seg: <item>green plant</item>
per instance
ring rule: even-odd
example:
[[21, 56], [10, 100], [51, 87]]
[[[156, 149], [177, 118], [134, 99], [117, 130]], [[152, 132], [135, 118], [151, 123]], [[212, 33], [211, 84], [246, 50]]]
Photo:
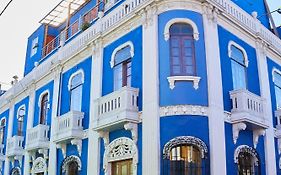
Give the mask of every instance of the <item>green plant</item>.
[[90, 27], [90, 23], [88, 22], [84, 22], [81, 27], [81, 30], [84, 31]]

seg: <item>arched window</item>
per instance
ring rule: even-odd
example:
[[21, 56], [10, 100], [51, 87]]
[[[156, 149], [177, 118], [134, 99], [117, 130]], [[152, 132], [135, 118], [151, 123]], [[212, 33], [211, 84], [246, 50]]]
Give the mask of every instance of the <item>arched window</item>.
[[13, 175], [21, 175], [21, 171], [19, 167], [16, 167], [12, 168], [12, 169], [10, 174]]
[[260, 175], [260, 167], [258, 155], [255, 149], [252, 148], [246, 145], [240, 145], [235, 151], [235, 163], [239, 164], [238, 165], [238, 175]]
[[79, 157], [75, 156], [70, 156], [66, 157], [63, 161], [61, 169], [62, 173], [65, 173], [65, 175], [78, 175], [81, 170], [81, 161]]
[[127, 42], [115, 49], [113, 52], [111, 60], [111, 67], [113, 67], [114, 77], [114, 89], [115, 91], [121, 88], [122, 87], [126, 86], [130, 87], [131, 85], [132, 65], [132, 58], [134, 54], [133, 48], [133, 44], [131, 42]]
[[163, 153], [163, 164], [162, 162], [163, 170], [164, 174], [177, 175], [199, 175], [204, 174], [207, 172], [207, 168], [204, 160], [206, 157], [207, 152], [207, 148], [204, 142], [197, 138], [189, 136], [180, 136], [182, 137], [178, 137], [171, 140], [165, 145]]
[[18, 111], [17, 115], [18, 129], [17, 135], [19, 136], [23, 136], [24, 118], [26, 113], [26, 111], [25, 106], [21, 106]]
[[46, 123], [47, 118], [48, 106], [49, 101], [48, 99], [48, 95], [50, 94], [46, 93], [41, 97], [40, 108], [40, 124], [41, 124], [45, 125]]
[[195, 51], [194, 46], [194, 39], [193, 34], [194, 34], [192, 26], [186, 23], [176, 23], [172, 24], [169, 30], [170, 36], [170, 65], [171, 75], [174, 76], [192, 76], [196, 75]]
[[233, 84], [233, 88], [234, 90], [241, 89], [247, 89], [247, 75], [246, 71], [247, 71], [248, 62], [247, 55], [245, 51], [242, 47], [237, 44], [233, 42], [230, 42], [229, 47], [229, 56], [231, 59], [232, 76]]
[[82, 101], [82, 94], [84, 79], [84, 75], [83, 71], [80, 70], [72, 75], [70, 79], [69, 85], [70, 97], [70, 110], [77, 111], [81, 111]]
[[273, 77], [275, 92], [276, 101], [277, 109], [280, 109], [281, 107], [281, 73], [280, 75], [281, 71], [279, 74], [279, 71], [275, 71], [277, 70], [273, 71]]
[[0, 144], [4, 144], [5, 130], [6, 123], [6, 119], [4, 118], [3, 117], [0, 121]]

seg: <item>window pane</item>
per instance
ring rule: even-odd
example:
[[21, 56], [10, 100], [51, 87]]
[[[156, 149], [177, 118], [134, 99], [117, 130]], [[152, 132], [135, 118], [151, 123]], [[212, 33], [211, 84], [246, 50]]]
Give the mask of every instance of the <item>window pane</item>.
[[180, 65], [180, 61], [179, 57], [172, 57], [172, 64], [175, 65]]
[[191, 57], [184, 57], [185, 65], [193, 66], [193, 58]]
[[82, 85], [79, 86], [71, 91], [71, 110], [77, 111], [81, 111], [82, 97]]
[[115, 91], [121, 88], [122, 86], [122, 64], [120, 64], [114, 67], [114, 89]]
[[180, 75], [181, 71], [180, 66], [172, 66], [173, 71], [172, 69], [173, 72], [173, 75]]
[[274, 76], [273, 74], [274, 78], [274, 84], [280, 87], [281, 89], [281, 75], [278, 73], [274, 72]]
[[184, 43], [184, 47], [192, 47], [192, 40], [190, 39], [186, 39], [182, 42]]
[[183, 51], [184, 51], [184, 55], [182, 56], [192, 56], [192, 48], [189, 47], [185, 47]]
[[126, 60], [130, 59], [131, 58], [131, 54], [130, 50], [131, 52], [131, 48], [130, 46], [126, 46], [126, 47], [118, 51], [115, 55], [115, 65], [120, 64], [120, 63], [125, 61]]
[[245, 67], [236, 62], [232, 60], [231, 61], [232, 66], [232, 70], [233, 86], [234, 90], [239, 89], [246, 89], [246, 71]]
[[245, 63], [244, 56], [242, 51], [236, 47], [232, 45], [231, 48], [231, 58], [232, 58], [238, 62], [244, 65]]
[[180, 56], [180, 53], [179, 48], [172, 48], [172, 52], [171, 56]]
[[192, 66], [187, 66], [189, 65], [185, 66], [185, 71], [186, 75], [193, 75], [194, 73], [194, 67]]
[[171, 38], [171, 46], [174, 47], [179, 47], [179, 42], [180, 42], [178, 38]]
[[281, 107], [281, 88], [280, 88], [277, 86], [275, 86], [275, 91], [276, 99], [277, 109], [280, 109]]
[[76, 75], [71, 79], [71, 89], [77, 87], [75, 86], [80, 86], [78, 85], [82, 84], [82, 80], [83, 76], [82, 78], [82, 73], [80, 73]]

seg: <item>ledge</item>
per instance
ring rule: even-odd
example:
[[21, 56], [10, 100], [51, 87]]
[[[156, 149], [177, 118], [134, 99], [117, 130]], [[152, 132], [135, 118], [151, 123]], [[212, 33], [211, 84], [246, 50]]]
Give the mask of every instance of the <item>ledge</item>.
[[191, 81], [193, 82], [193, 86], [196, 91], [199, 87], [199, 84], [201, 77], [193, 76], [169, 76], [171, 77], [167, 77], [168, 83], [169, 81], [170, 89], [174, 89], [175, 85], [175, 82], [178, 81]]

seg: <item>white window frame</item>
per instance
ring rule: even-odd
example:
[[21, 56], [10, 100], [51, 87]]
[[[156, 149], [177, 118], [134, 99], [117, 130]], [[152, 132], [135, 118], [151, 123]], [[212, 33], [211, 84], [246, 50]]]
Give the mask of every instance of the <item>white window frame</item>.
[[246, 68], [248, 67], [249, 63], [248, 56], [246, 50], [240, 45], [233, 41], [229, 41], [228, 46], [228, 55], [231, 60], [232, 56], [231, 58], [232, 53], [231, 46], [233, 46], [237, 48], [242, 51], [244, 58], [244, 60]]
[[116, 48], [114, 50], [112, 53], [111, 58], [110, 65], [112, 69], [115, 65], [115, 57], [118, 51], [119, 51], [124, 48], [128, 46], [130, 46], [130, 50], [131, 58], [135, 57], [134, 56], [134, 46], [132, 42], [130, 41], [128, 41], [120, 45]]
[[41, 106], [43, 96], [47, 94], [48, 100], [47, 110], [48, 109], [50, 109], [50, 91], [48, 90], [46, 90], [42, 92], [39, 97], [38, 100], [39, 113], [38, 117], [39, 121], [38, 119], [38, 124], [40, 124], [41, 112], [42, 111]]
[[31, 45], [31, 57], [35, 55], [37, 53], [38, 47], [38, 37], [37, 37], [33, 39]]
[[82, 88], [81, 97], [80, 96], [81, 100], [81, 109], [82, 107], [82, 103], [83, 89], [83, 85], [85, 80], [84, 73], [83, 69], [79, 69], [79, 70], [73, 73], [70, 77], [68, 83], [68, 90], [70, 94], [70, 105], [69, 103], [70, 107], [70, 111], [71, 109], [71, 99], [72, 101], [71, 97], [72, 99], [71, 94], [71, 83], [73, 78], [81, 73], [82, 77], [81, 84], [82, 84]]

